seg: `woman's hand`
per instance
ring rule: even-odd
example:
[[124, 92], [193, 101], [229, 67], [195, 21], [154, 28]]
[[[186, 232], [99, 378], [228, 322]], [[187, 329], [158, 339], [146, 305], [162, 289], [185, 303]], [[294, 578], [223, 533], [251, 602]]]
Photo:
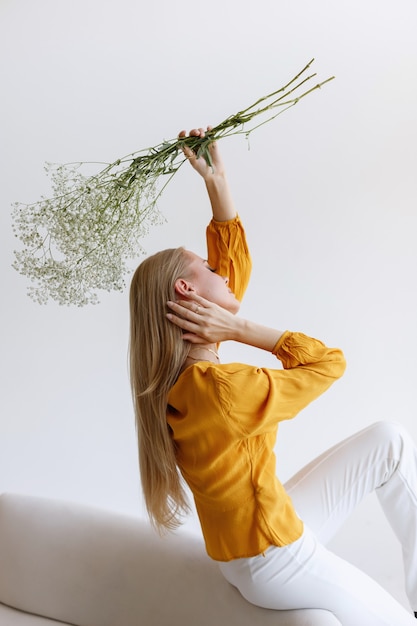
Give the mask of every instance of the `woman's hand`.
[[[218, 142], [213, 142], [208, 145], [208, 150], [210, 154], [212, 165], [208, 164], [203, 156], [197, 157], [196, 152], [186, 146], [184, 146], [183, 152], [194, 169], [206, 180], [216, 175], [224, 176], [225, 171], [224, 166], [217, 143]], [[180, 139], [188, 136], [193, 137], [198, 137], [202, 139], [206, 136], [206, 131], [202, 128], [192, 130], [187, 134], [186, 130], [181, 131], [178, 136]], [[207, 129], [207, 133], [213, 128], [209, 125]]]
[[[184, 146], [184, 153], [193, 168], [201, 175], [205, 182], [211, 205], [213, 217], [216, 221], [227, 221], [236, 218], [236, 212], [227, 180], [224, 166], [217, 143], [213, 142], [208, 145], [211, 161], [211, 165], [207, 163], [203, 156], [197, 157], [196, 153], [188, 147]], [[188, 136], [204, 138], [206, 134], [206, 131], [202, 128], [192, 130], [188, 133], [184, 130], [179, 133], [178, 137], [183, 138]], [[211, 130], [212, 126], [207, 126], [207, 132]]]
[[183, 338], [191, 343], [196, 344], [216, 343], [232, 339], [237, 339], [237, 331], [240, 321], [236, 316], [225, 309], [191, 292], [188, 300], [182, 300], [175, 302], [169, 301], [167, 304], [172, 312], [167, 314], [168, 319], [184, 331]]
[[175, 302], [170, 301], [167, 303], [172, 312], [167, 314], [168, 319], [184, 331], [183, 338], [193, 344], [216, 343], [228, 340], [233, 340], [271, 352], [281, 336], [283, 331], [261, 325], [241, 318], [231, 313], [225, 309], [191, 292], [188, 299]]

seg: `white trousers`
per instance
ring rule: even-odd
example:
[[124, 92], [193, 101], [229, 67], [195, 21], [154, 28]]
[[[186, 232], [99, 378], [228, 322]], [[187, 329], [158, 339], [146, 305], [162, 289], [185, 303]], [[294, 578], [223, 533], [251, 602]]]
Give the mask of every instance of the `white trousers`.
[[405, 430], [396, 423], [378, 422], [343, 441], [324, 453], [296, 474], [285, 486], [301, 519], [305, 522], [305, 529], [301, 538], [292, 544], [282, 547], [271, 546], [265, 553], [251, 558], [242, 558], [219, 564], [223, 575], [249, 602], [265, 608], [283, 610], [302, 608], [320, 608], [333, 612], [343, 626], [417, 626], [412, 612], [405, 609], [387, 592], [369, 576], [325, 548], [325, 544], [330, 540], [349, 515], [366, 495], [375, 490], [384, 512], [395, 534], [401, 543], [405, 570], [406, 590], [412, 609], [417, 611], [417, 449]]

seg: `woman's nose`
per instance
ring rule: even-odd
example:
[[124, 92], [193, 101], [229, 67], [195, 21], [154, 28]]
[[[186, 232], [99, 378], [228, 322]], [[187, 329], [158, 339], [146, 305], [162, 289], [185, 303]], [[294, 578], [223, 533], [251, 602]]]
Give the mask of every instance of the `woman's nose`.
[[226, 277], [223, 277], [224, 280], [226, 285], [228, 285], [229, 281], [229, 278], [225, 276]]

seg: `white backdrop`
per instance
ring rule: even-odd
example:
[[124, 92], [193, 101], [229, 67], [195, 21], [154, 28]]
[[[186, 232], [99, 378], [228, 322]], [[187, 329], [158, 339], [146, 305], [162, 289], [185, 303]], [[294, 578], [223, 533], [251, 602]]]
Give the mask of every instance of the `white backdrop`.
[[[353, 0], [344, 3], [327, 0], [212, 0], [209, 4], [187, 0], [116, 0], [0, 0], [1, 115], [1, 324], [0, 489], [74, 500], [142, 516], [134, 427], [127, 373], [128, 293], [104, 295], [99, 306], [79, 309], [35, 304], [26, 296], [26, 281], [11, 268], [16, 241], [11, 233], [10, 204], [15, 201], [32, 202], [49, 191], [43, 169], [44, 162], [108, 161], [175, 136], [179, 129], [216, 123], [285, 83], [313, 57], [320, 80], [335, 74], [337, 79], [252, 135], [249, 150], [244, 138], [224, 139], [223, 149], [238, 210], [246, 226], [254, 260], [253, 278], [241, 314], [282, 329], [300, 330], [343, 348], [349, 364], [345, 377], [297, 419], [282, 426], [277, 447], [279, 473], [283, 480], [327, 446], [379, 418], [400, 420], [417, 440], [416, 404], [416, 326], [417, 212], [416, 208], [417, 8], [414, 0]], [[182, 168], [158, 204], [167, 222], [151, 231], [144, 244], [148, 252], [181, 244], [204, 255], [204, 231], [210, 212], [202, 183], [191, 169]], [[373, 499], [369, 499], [335, 541], [333, 547], [370, 571], [402, 599], [399, 550]], [[274, 366], [271, 355], [228, 343], [222, 347], [223, 358]]]

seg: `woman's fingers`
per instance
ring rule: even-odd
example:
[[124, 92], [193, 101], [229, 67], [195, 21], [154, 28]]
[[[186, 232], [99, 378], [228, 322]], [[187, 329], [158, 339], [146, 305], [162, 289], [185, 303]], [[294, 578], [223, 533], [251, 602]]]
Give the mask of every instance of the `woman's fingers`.
[[190, 320], [172, 313], [168, 313], [167, 318], [176, 325], [183, 329], [191, 332], [198, 328], [198, 325], [196, 324]]
[[168, 320], [176, 325], [184, 331], [184, 336], [183, 338], [193, 343], [202, 343], [208, 340], [210, 335], [210, 330], [209, 325], [204, 317], [205, 309], [203, 305], [196, 302], [188, 301], [183, 301], [177, 302], [169, 301], [167, 304], [172, 312], [167, 313]]
[[200, 316], [215, 310], [218, 307], [211, 302], [196, 294], [190, 292], [189, 299], [186, 300], [172, 301], [167, 302], [167, 305], [177, 313], [187, 317], [187, 310], [191, 315], [191, 319], [195, 321], [198, 319], [194, 316]]
[[208, 308], [214, 304], [210, 301], [199, 295], [196, 292], [192, 291], [188, 293], [187, 294], [187, 300], [181, 300], [177, 302], [178, 304], [178, 302], [185, 306], [190, 303], [190, 301], [197, 303], [202, 306], [206, 308]]
[[[199, 296], [194, 296], [192, 300], [185, 300], [177, 302], [169, 301], [167, 304], [171, 312], [167, 313], [168, 320], [177, 325], [187, 333], [191, 333], [194, 338], [189, 340], [195, 343], [202, 339], [211, 342], [217, 342], [232, 339], [235, 335], [237, 320], [236, 316], [219, 306], [206, 300]], [[189, 338], [185, 334], [184, 338]]]
[[[182, 149], [185, 156], [190, 162], [191, 166], [204, 178], [209, 175], [212, 175], [214, 170], [220, 167], [223, 168], [222, 162], [216, 146], [216, 142], [211, 141], [204, 151], [209, 150], [210, 156], [205, 152], [198, 157], [197, 156], [198, 150], [194, 150], [183, 144]], [[179, 140], [189, 137], [193, 137], [202, 139], [212, 130], [213, 126], [207, 126], [207, 131], [203, 128], [197, 128], [193, 129], [188, 132], [184, 130], [180, 131], [178, 135]]]
[[207, 342], [207, 338], [203, 336], [199, 326], [191, 321], [179, 316], [172, 313], [168, 313], [167, 317], [169, 321], [183, 330], [183, 339], [195, 344]]
[[[181, 130], [178, 134], [178, 138], [186, 138], [187, 136], [194, 137], [199, 137], [204, 138], [206, 131], [202, 128], [198, 128], [200, 129], [191, 129], [188, 134], [186, 130]], [[207, 130], [211, 130], [212, 127], [208, 127]]]
[[195, 323], [198, 319], [198, 317], [203, 311], [204, 307], [196, 302], [184, 301], [177, 302], [169, 301], [167, 303], [168, 307], [172, 309], [176, 314], [181, 316], [186, 320], [191, 320]]

